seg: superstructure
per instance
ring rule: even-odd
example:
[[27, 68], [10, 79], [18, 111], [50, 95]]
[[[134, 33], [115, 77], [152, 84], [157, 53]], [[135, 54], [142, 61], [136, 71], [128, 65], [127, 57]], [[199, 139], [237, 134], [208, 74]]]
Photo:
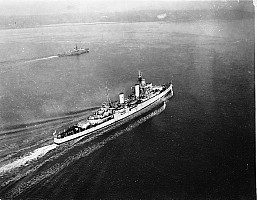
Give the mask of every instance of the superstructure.
[[86, 120], [72, 126], [67, 129], [54, 133], [54, 143], [59, 144], [64, 143], [74, 139], [84, 137], [90, 135], [107, 128], [114, 127], [117, 125], [121, 125], [129, 120], [139, 116], [151, 108], [165, 101], [165, 98], [173, 96], [173, 91], [171, 82], [161, 86], [153, 86], [152, 83], [146, 83], [145, 78], [144, 80], [140, 71], [138, 77], [138, 83], [132, 87], [132, 92], [126, 99], [123, 92], [119, 94], [119, 101], [112, 102], [109, 97], [107, 91], [107, 102], [103, 103], [101, 107], [91, 115]]
[[80, 55], [85, 53], [89, 53], [89, 48], [78, 48], [77, 45], [76, 45], [73, 50], [68, 51], [62, 54], [58, 54], [59, 57], [69, 56], [73, 56]]

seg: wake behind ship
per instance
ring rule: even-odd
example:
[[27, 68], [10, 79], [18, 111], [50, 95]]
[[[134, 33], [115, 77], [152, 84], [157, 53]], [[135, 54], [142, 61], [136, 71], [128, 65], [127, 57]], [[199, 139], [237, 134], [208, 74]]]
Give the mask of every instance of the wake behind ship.
[[86, 120], [72, 126], [67, 129], [54, 133], [54, 143], [59, 144], [63, 143], [79, 138], [91, 135], [99, 131], [107, 129], [114, 127], [120, 126], [125, 123], [128, 119], [132, 119], [142, 115], [150, 109], [165, 101], [165, 98], [173, 96], [172, 82], [161, 86], [153, 86], [152, 83], [146, 83], [142, 76], [142, 72], [139, 72], [138, 77], [138, 83], [132, 88], [132, 92], [126, 99], [123, 92], [119, 94], [119, 101], [112, 102], [109, 97], [107, 91], [107, 102], [103, 103], [100, 109], [99, 109], [91, 115]]

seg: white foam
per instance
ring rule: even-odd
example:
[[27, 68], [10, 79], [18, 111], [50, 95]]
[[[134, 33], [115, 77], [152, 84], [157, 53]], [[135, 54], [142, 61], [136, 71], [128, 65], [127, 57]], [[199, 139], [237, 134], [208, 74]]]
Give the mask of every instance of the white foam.
[[[7, 200], [8, 198], [13, 199], [23, 192], [25, 190], [45, 179], [58, 172], [66, 167], [71, 163], [84, 157], [89, 155], [97, 150], [101, 148], [106, 144], [124, 133], [131, 130], [154, 116], [158, 115], [159, 114], [165, 109], [166, 105], [164, 102], [164, 105], [160, 108], [151, 113], [135, 122], [131, 124], [125, 129], [117, 132], [113, 135], [110, 136], [104, 140], [98, 143], [83, 149], [81, 151], [74, 155], [69, 156], [66, 160], [55, 164], [49, 168], [36, 174], [36, 176], [29, 180], [17, 185], [13, 188], [5, 195]], [[89, 140], [85, 140], [77, 143], [69, 148], [67, 148], [59, 154], [58, 153], [31, 169], [24, 174], [20, 174], [12, 180], [2, 184], [1, 186], [3, 187], [9, 183], [15, 180], [18, 180], [23, 177], [29, 174], [30, 173], [35, 171], [46, 162], [54, 159], [66, 153], [67, 151], [75, 146], [80, 146], [87, 142], [91, 140], [90, 138]], [[40, 148], [34, 151], [31, 155], [37, 156], [41, 155], [41, 156], [52, 149], [56, 148], [57, 145], [53, 144], [45, 147]]]
[[45, 155], [45, 154], [53, 149], [54, 149], [58, 146], [55, 144], [51, 144], [53, 145], [48, 145], [37, 149], [32, 152], [28, 155], [18, 159], [11, 163], [9, 163], [5, 165], [0, 168], [0, 174], [3, 173], [4, 173], [18, 167], [28, 164], [28, 162], [36, 159]]

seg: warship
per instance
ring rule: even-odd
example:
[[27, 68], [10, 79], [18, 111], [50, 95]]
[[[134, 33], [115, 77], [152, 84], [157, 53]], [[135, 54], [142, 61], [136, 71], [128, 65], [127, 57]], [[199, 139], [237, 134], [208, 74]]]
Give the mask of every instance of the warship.
[[166, 104], [165, 103], [166, 99], [172, 97], [173, 93], [172, 82], [170, 82], [161, 86], [155, 86], [151, 83], [146, 83], [145, 78], [144, 80], [141, 73], [139, 70], [138, 78], [138, 82], [131, 88], [132, 90], [131, 94], [125, 99], [124, 93], [119, 93], [119, 101], [112, 102], [108, 94], [108, 87], [106, 93], [107, 101], [103, 103], [101, 107], [98, 109], [85, 120], [79, 122], [65, 129], [53, 132], [54, 138], [54, 144], [61, 144], [73, 140], [94, 134], [100, 131], [107, 129], [111, 129], [115, 127], [119, 126], [125, 123], [129, 120], [139, 117], [151, 109], [162, 103]]
[[73, 50], [71, 50], [62, 54], [58, 54], [58, 57], [70, 56], [74, 56], [79, 55], [86, 53], [89, 53], [89, 48], [84, 48], [86, 49], [82, 48], [78, 48], [77, 45], [76, 45]]

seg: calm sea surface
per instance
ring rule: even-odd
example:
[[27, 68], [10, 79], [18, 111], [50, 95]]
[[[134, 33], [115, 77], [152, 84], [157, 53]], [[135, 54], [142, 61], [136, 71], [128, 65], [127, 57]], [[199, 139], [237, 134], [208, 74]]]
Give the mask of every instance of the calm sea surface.
[[[254, 70], [254, 21], [250, 19], [234, 21], [205, 21], [194, 23], [132, 23], [85, 25], [66, 25], [0, 31], [0, 190], [0, 198], [35, 199], [255, 199], [255, 121]], [[73, 145], [58, 147], [53, 144], [52, 132], [58, 128], [85, 118], [105, 100], [105, 84], [107, 80], [111, 99], [117, 99], [120, 92], [130, 93], [130, 87], [136, 82], [138, 70], [142, 71], [147, 81], [157, 85], [172, 81], [174, 86], [174, 95], [167, 104], [166, 109], [159, 108], [138, 119], [134, 120], [115, 130], [84, 139]], [[72, 48], [76, 45], [90, 48], [90, 53], [75, 57], [57, 57], [56, 55]]]

